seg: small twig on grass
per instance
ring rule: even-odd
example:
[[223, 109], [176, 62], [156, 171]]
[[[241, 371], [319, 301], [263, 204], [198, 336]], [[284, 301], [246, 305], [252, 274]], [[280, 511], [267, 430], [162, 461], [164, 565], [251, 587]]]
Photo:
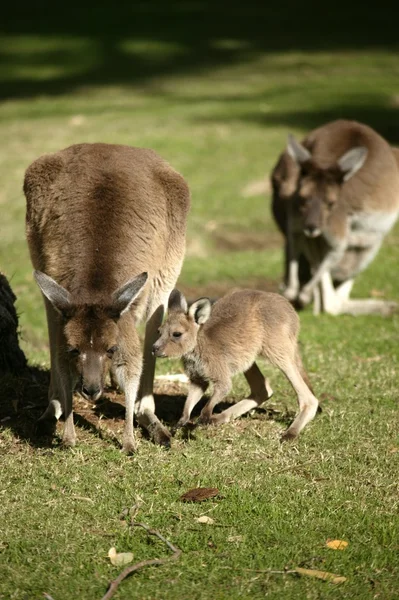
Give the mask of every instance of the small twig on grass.
[[54, 600], [49, 594], [45, 593], [43, 593], [43, 595], [46, 599], [47, 600]]
[[259, 573], [278, 574], [290, 574], [297, 573], [297, 571], [295, 570], [283, 570], [263, 569], [256, 569], [242, 568], [243, 571]]
[[172, 554], [171, 556], [163, 559], [152, 559], [141, 561], [124, 569], [115, 580], [111, 582], [108, 590], [101, 600], [109, 600], [115, 593], [119, 585], [126, 577], [142, 568], [149, 566], [155, 566], [164, 564], [173, 560], [177, 560], [180, 556], [182, 551], [162, 536], [162, 534], [156, 530], [152, 529], [143, 523], [137, 523], [133, 522], [132, 525], [137, 527], [141, 527], [145, 529], [149, 535], [153, 535], [159, 538], [171, 550]]

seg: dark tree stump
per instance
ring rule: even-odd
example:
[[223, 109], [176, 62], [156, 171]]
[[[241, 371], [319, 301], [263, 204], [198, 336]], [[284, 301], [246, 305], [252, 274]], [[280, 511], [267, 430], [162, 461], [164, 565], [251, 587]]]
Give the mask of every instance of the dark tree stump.
[[0, 273], [0, 375], [8, 373], [17, 374], [24, 370], [27, 365], [26, 357], [19, 346], [18, 337], [18, 318], [14, 304], [16, 298], [4, 274]]

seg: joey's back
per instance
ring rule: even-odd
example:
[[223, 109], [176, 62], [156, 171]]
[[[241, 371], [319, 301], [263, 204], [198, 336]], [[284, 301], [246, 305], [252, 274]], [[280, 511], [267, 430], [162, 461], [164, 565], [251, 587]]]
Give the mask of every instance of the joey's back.
[[24, 189], [27, 199], [27, 234], [32, 260], [35, 268], [49, 275], [73, 294], [79, 295], [82, 303], [100, 303], [119, 286], [138, 273], [145, 271], [149, 272], [150, 282], [141, 298], [160, 287], [160, 279], [168, 279], [178, 263], [180, 268], [185, 241], [185, 226], [189, 205], [189, 191], [184, 179], [152, 150], [105, 144], [82, 144], [72, 146], [55, 154], [42, 156], [29, 167], [25, 175]]
[[280, 344], [281, 339], [290, 338], [295, 340], [299, 329], [299, 320], [295, 311], [285, 298], [277, 294], [253, 290], [241, 290], [231, 292], [216, 302], [212, 308], [211, 316], [198, 332], [198, 352], [211, 369], [222, 356], [233, 372], [243, 371], [252, 364], [255, 356], [262, 353], [266, 339], [268, 344]]

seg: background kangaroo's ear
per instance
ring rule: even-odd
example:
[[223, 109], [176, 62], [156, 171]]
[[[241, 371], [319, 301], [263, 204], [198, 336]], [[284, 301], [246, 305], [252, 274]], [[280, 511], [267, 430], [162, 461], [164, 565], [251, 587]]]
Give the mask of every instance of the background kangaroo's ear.
[[205, 323], [209, 319], [211, 312], [212, 307], [211, 302], [209, 298], [201, 298], [194, 302], [190, 307], [188, 313], [195, 321], [197, 324], [201, 325]]
[[294, 159], [296, 163], [300, 165], [312, 159], [311, 153], [300, 143], [296, 139], [292, 134], [288, 134], [287, 150], [288, 154]]
[[186, 300], [183, 294], [179, 290], [173, 289], [169, 297], [168, 306], [168, 311], [171, 312], [175, 311], [187, 313], [188, 309], [188, 305]]
[[34, 271], [34, 277], [43, 294], [51, 303], [56, 310], [65, 318], [70, 316], [71, 310], [73, 306], [71, 300], [71, 296], [69, 292], [49, 276], [39, 271]]
[[110, 311], [112, 318], [118, 318], [129, 310], [130, 306], [140, 293], [148, 279], [148, 273], [144, 272], [127, 282], [113, 293], [112, 298], [113, 302]]
[[353, 148], [344, 154], [337, 162], [339, 168], [344, 175], [343, 181], [348, 181], [363, 165], [366, 160], [368, 153], [368, 149], [363, 146], [359, 146]]

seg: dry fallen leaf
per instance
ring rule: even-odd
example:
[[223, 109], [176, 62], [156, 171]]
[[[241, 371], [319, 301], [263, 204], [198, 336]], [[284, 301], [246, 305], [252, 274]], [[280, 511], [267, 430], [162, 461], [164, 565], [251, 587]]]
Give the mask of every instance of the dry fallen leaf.
[[115, 547], [111, 547], [108, 553], [108, 556], [111, 562], [114, 566], [118, 566], [121, 567], [128, 564], [132, 562], [134, 554], [130, 552], [118, 553], [117, 553]]
[[212, 518], [205, 515], [203, 515], [196, 519], [196, 520], [198, 523], [209, 524], [214, 524], [214, 520]]
[[323, 571], [318, 570], [308, 569], [298, 567], [294, 569], [299, 575], [312, 577], [316, 578], [336, 584], [342, 583], [346, 581], [346, 577], [340, 576], [329, 572]]
[[201, 488], [195, 488], [189, 490], [180, 497], [181, 500], [185, 502], [200, 502], [216, 496], [219, 494], [219, 490], [216, 488], [205, 488], [199, 487]]
[[348, 546], [348, 542], [343, 540], [327, 540], [326, 545], [329, 548], [335, 550], [343, 550]]

